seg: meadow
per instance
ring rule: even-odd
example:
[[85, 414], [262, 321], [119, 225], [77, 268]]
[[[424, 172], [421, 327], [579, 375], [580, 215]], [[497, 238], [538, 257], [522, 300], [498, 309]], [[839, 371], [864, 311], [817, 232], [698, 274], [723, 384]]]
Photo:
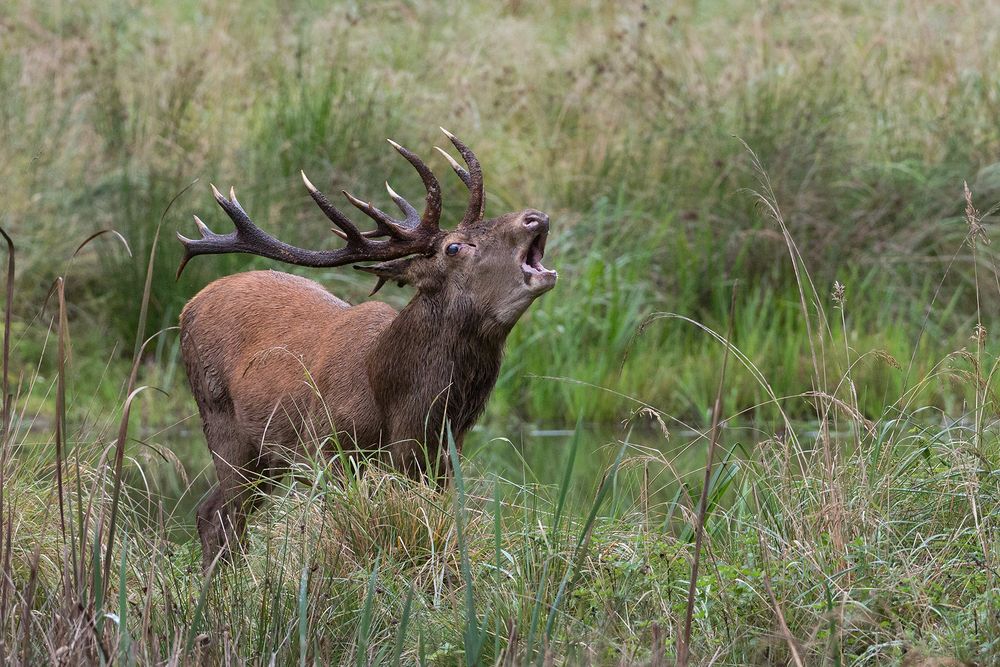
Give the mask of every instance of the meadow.
[[[993, 245], [1000, 184], [1000, 6], [985, 2], [688, 2], [370, 2], [171, 2], [11, 0], [0, 8], [0, 226], [8, 237], [0, 478], [0, 664], [421, 664], [987, 665], [1000, 663], [1000, 437], [996, 383], [1000, 273]], [[464, 138], [484, 162], [489, 214], [532, 206], [553, 217], [545, 264], [560, 271], [558, 288], [534, 304], [512, 333], [498, 386], [446, 489], [435, 490], [363, 461], [336, 475], [324, 460], [306, 463], [254, 520], [246, 557], [203, 576], [192, 508], [211, 486], [213, 474], [180, 358], [175, 323], [185, 301], [216, 276], [277, 263], [235, 255], [196, 258], [175, 281], [181, 251], [173, 233], [193, 234], [195, 213], [218, 231], [228, 226], [208, 188], [232, 186], [260, 225], [297, 246], [330, 248], [337, 242], [299, 182], [300, 168], [328, 192], [347, 189], [384, 206], [383, 180], [415, 201], [421, 183], [384, 141], [391, 137], [426, 157], [443, 182], [446, 219], [458, 219], [465, 201], [461, 184], [433, 154], [440, 125]], [[293, 269], [356, 304], [373, 286], [353, 271]], [[408, 291], [386, 286], [378, 297], [401, 307]]]

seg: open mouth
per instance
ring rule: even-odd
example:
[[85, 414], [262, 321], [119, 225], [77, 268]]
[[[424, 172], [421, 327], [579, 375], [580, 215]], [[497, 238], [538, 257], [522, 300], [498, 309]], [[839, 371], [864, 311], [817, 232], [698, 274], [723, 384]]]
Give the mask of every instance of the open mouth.
[[530, 283], [532, 279], [538, 276], [545, 278], [555, 278], [557, 274], [552, 270], [546, 268], [542, 265], [541, 261], [544, 255], [544, 251], [547, 237], [547, 232], [543, 231], [534, 236], [525, 251], [522, 260], [522, 269], [526, 283]]

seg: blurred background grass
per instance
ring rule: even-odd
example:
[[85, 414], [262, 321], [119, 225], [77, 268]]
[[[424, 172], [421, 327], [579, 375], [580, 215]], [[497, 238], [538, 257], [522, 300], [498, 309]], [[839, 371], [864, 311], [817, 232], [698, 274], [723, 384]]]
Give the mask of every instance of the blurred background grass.
[[[703, 420], [714, 392], [720, 349], [705, 334], [674, 320], [657, 321], [635, 337], [644, 317], [655, 311], [678, 312], [723, 331], [733, 282], [740, 281], [735, 341], [763, 370], [780, 396], [810, 388], [809, 354], [793, 274], [782, 235], [745, 190], [758, 184], [740, 137], [761, 157], [791, 232], [822, 294], [837, 280], [847, 285], [847, 336], [855, 350], [881, 349], [853, 369], [862, 410], [874, 417], [943, 354], [965, 345], [976, 321], [973, 261], [964, 240], [962, 181], [967, 179], [982, 210], [1000, 199], [1000, 32], [1000, 6], [985, 2], [915, 3], [715, 1], [670, 4], [635, 2], [252, 2], [126, 2], [73, 3], [15, 0], [0, 6], [0, 221], [19, 244], [17, 316], [28, 323], [80, 240], [100, 228], [116, 228], [130, 241], [134, 258], [111, 242], [76, 258], [68, 285], [77, 377], [99, 378], [108, 363], [126, 365], [135, 329], [146, 264], [157, 222], [169, 199], [196, 178], [201, 180], [170, 209], [159, 248], [148, 333], [174, 325], [184, 301], [217, 275], [276, 264], [240, 256], [199, 258], [174, 282], [179, 248], [173, 231], [193, 231], [192, 212], [219, 230], [228, 226], [209, 195], [208, 184], [234, 185], [257, 223], [291, 243], [328, 248], [336, 242], [296, 178], [301, 168], [326, 190], [346, 188], [383, 204], [383, 179], [416, 198], [420, 181], [383, 141], [391, 137], [430, 159], [444, 181], [447, 212], [457, 220], [464, 193], [431, 151], [443, 124], [474, 146], [486, 168], [490, 215], [527, 205], [547, 210], [555, 220], [546, 263], [562, 274], [558, 289], [535, 305], [515, 331], [489, 416], [551, 424], [616, 421], [629, 413], [629, 402], [581, 383], [627, 393], [681, 417]], [[177, 365], [177, 338], [171, 332], [159, 339], [152, 361], [178, 412], [194, 412]], [[348, 270], [293, 270], [318, 279], [339, 295], [357, 303], [371, 286]], [[727, 405], [747, 409], [760, 398], [754, 378], [737, 372], [726, 385]], [[919, 401], [947, 408], [961, 405], [963, 395], [946, 382], [926, 384]], [[21, 360], [37, 362], [42, 340], [26, 333], [14, 351]], [[408, 294], [385, 289], [383, 298], [401, 306]], [[792, 414], [812, 412], [804, 400], [786, 407]], [[987, 246], [976, 259], [988, 267], [995, 261]], [[998, 311], [995, 295], [981, 304], [991, 316]], [[117, 400], [118, 385], [105, 387], [106, 398]]]
[[[502, 656], [509, 627], [534, 633], [542, 608], [566, 627], [521, 641], [524, 658], [589, 651], [591, 663], [643, 661], [663, 643], [676, 648], [686, 601], [694, 506], [723, 349], [694, 322], [725, 333], [735, 284], [734, 350], [722, 394], [726, 422], [710, 497], [708, 563], [697, 580], [696, 652], [734, 664], [789, 661], [775, 618], [782, 605], [793, 637], [825, 664], [878, 664], [898, 660], [909, 646], [988, 662], [998, 649], [995, 557], [998, 484], [994, 323], [1000, 308], [993, 216], [965, 215], [964, 180], [981, 212], [1000, 201], [1000, 5], [984, 2], [743, 1], [637, 2], [242, 2], [9, 0], [0, 6], [0, 224], [18, 243], [13, 362], [14, 419], [0, 461], [8, 500], [5, 584], [39, 593], [0, 623], [29, 656], [48, 656], [68, 636], [73, 655], [98, 655], [77, 630], [81, 610], [118, 609], [117, 651], [150, 663], [189, 653], [203, 626], [216, 654], [236, 644], [240, 656], [324, 657], [331, 663], [402, 654], [435, 664], [469, 664], [463, 625], [480, 614], [492, 638], [483, 656]], [[297, 178], [300, 168], [328, 192], [344, 188], [384, 205], [383, 179], [413, 199], [423, 190], [412, 170], [383, 141], [391, 137], [427, 157], [443, 181], [448, 218], [455, 222], [464, 207], [464, 189], [432, 151], [441, 124], [468, 141], [485, 163], [490, 215], [532, 205], [554, 218], [546, 261], [562, 279], [517, 325], [488, 414], [463, 455], [470, 507], [413, 483], [365, 470], [341, 488], [317, 463], [312, 485], [289, 485], [257, 520], [248, 571], [210, 586], [201, 579], [191, 509], [211, 484], [210, 462], [182, 371], [174, 326], [183, 303], [213, 277], [270, 265], [308, 275], [355, 303], [372, 287], [352, 271], [292, 269], [242, 255], [198, 258], [174, 281], [180, 251], [172, 232], [193, 233], [192, 212], [220, 231], [228, 226], [207, 188], [234, 185], [256, 222], [287, 241], [315, 248], [337, 243]], [[156, 226], [172, 198], [197, 179], [164, 216], [145, 336], [152, 336], [138, 383], [167, 390], [135, 401], [122, 476], [110, 469]], [[105, 562], [120, 566], [118, 606], [88, 597], [99, 591], [101, 529], [89, 545], [82, 506], [102, 508], [120, 477], [127, 487], [119, 542], [109, 536]], [[66, 371], [69, 415], [62, 458], [53, 439], [57, 370], [52, 282], [65, 275], [71, 345]], [[819, 294], [805, 296], [770, 204], [777, 205]], [[418, 581], [409, 643], [394, 645], [401, 608]], [[127, 237], [132, 255], [107, 235], [72, 257], [81, 240], [110, 227]], [[54, 502], [51, 490], [63, 458], [71, 488]], [[469, 543], [456, 545], [453, 516], [468, 517]], [[137, 615], [140, 590], [164, 612]], [[385, 288], [379, 296], [400, 307], [407, 291]], [[672, 432], [639, 432], [650, 414]], [[44, 637], [31, 644], [32, 610]], [[475, 570], [458, 586], [462, 558]], [[833, 300], [834, 281], [845, 285], [845, 299]]]

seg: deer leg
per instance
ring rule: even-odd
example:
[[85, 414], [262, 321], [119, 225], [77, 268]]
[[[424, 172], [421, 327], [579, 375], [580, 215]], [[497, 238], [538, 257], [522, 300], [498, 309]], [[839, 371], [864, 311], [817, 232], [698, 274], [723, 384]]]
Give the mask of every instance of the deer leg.
[[[447, 442], [441, 444], [437, 449], [437, 457], [434, 468], [433, 473], [429, 476], [431, 483], [436, 490], [442, 490], [447, 486], [451, 479], [453, 474], [452, 461]], [[457, 453], [461, 454], [464, 438], [464, 434], [455, 437], [455, 447]]]
[[[410, 478], [418, 482], [430, 476], [433, 471], [434, 463], [423, 445], [415, 439], [408, 439], [396, 442], [389, 446], [382, 454], [381, 459], [387, 465], [403, 473]], [[427, 470], [429, 462], [431, 470]]]
[[221, 484], [216, 484], [197, 508], [197, 527], [203, 550], [203, 570], [207, 570], [219, 554], [225, 543], [224, 536], [224, 525], [228, 521], [224, 498], [224, 490]]
[[[426, 480], [436, 489], [443, 489], [448, 483], [452, 474], [452, 468], [450, 455], [447, 443], [432, 443], [425, 445], [416, 440], [412, 439], [395, 443], [390, 449], [388, 460], [394, 467], [416, 481], [422, 481]], [[460, 436], [454, 440], [457, 451], [461, 452], [464, 436]]]
[[246, 438], [234, 437], [236, 426], [228, 416], [217, 414], [205, 420], [205, 432], [214, 460], [218, 483], [197, 509], [197, 525], [203, 548], [203, 568], [207, 569], [215, 560], [228, 560], [234, 550], [242, 549], [242, 540], [248, 518], [273, 486], [273, 481], [264, 463], [259, 444]]
[[232, 469], [227, 473], [222, 471], [230, 465], [216, 461], [220, 481], [198, 508], [197, 515], [199, 533], [203, 548], [203, 568], [207, 569], [215, 559], [230, 560], [234, 552], [241, 551], [245, 545], [244, 537], [248, 520], [274, 486], [273, 481], [265, 471], [255, 466], [248, 466], [242, 469]]

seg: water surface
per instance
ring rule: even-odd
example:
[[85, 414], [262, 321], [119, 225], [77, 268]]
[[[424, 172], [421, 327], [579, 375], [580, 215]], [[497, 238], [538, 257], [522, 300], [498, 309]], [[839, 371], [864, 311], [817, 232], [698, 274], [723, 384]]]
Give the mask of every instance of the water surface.
[[[617, 481], [617, 502], [625, 507], [641, 502], [655, 510], [676, 501], [680, 494], [696, 494], [702, 483], [708, 445], [707, 432], [683, 426], [666, 427], [647, 421], [638, 424], [620, 425], [542, 426], [526, 424], [501, 425], [494, 423], [481, 424], [468, 434], [462, 458], [464, 475], [470, 480], [497, 480], [508, 490], [526, 486], [554, 499], [573, 458], [567, 503], [588, 509], [603, 479], [620, 457]], [[162, 523], [173, 540], [180, 542], [196, 539], [195, 508], [216, 481], [211, 460], [195, 418], [156, 434], [149, 442], [153, 448], [170, 450], [166, 457], [147, 457], [142, 475], [132, 474], [130, 481], [134, 492], [130, 494], [138, 509], [147, 513], [157, 523]], [[746, 424], [721, 428], [715, 463], [733, 466], [757, 443], [774, 437], [765, 427]]]

